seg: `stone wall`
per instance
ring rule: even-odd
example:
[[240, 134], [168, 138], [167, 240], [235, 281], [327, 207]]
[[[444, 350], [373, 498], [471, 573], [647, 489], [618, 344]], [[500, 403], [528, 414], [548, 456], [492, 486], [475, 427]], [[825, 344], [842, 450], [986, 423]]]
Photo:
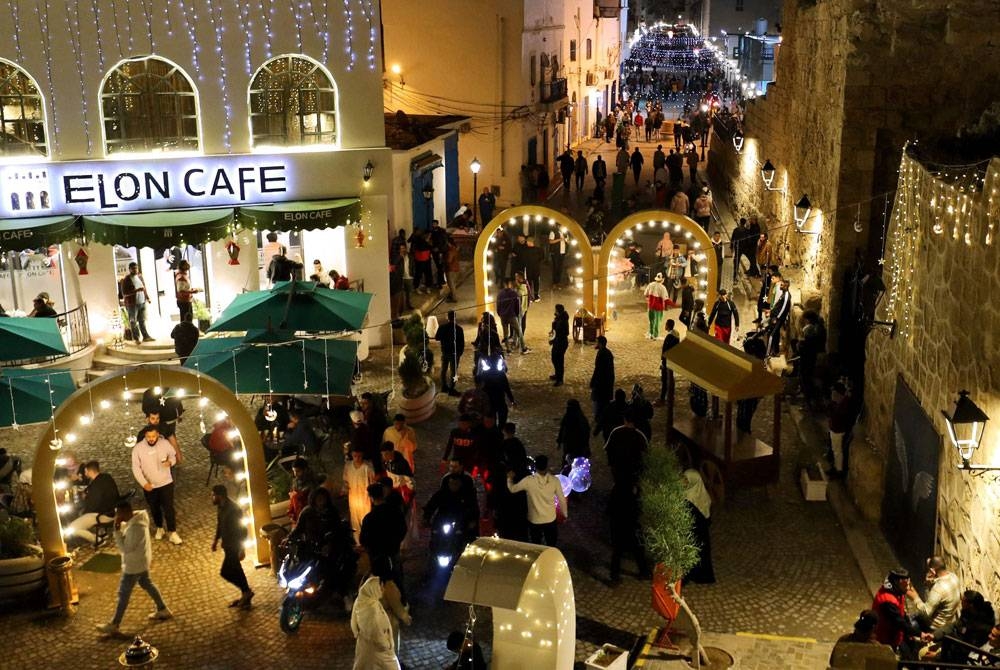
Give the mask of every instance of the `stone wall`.
[[1000, 325], [1000, 251], [995, 237], [1000, 224], [1000, 158], [993, 159], [981, 183], [968, 168], [958, 171], [970, 175], [966, 180], [931, 172], [907, 155], [900, 164], [899, 190], [894, 203], [885, 266], [887, 293], [876, 318], [899, 321], [899, 333], [893, 340], [878, 331], [869, 336], [865, 390], [866, 412], [861, 436], [852, 444], [849, 486], [863, 513], [872, 520], [879, 519], [886, 461], [892, 446], [894, 386], [901, 374], [943, 436], [938, 492], [938, 549], [956, 569], [964, 585], [982, 590], [990, 600], [1000, 597], [1000, 525], [995, 523], [1000, 510], [1000, 478], [991, 474], [975, 477], [956, 468], [959, 458], [950, 443], [940, 410], [952, 411], [960, 389], [970, 390], [970, 398], [995, 420], [987, 423], [982, 445], [972, 462], [1000, 465]]
[[[873, 269], [880, 253], [887, 201], [891, 203], [901, 151], [906, 140], [954, 136], [958, 129], [977, 119], [990, 102], [1000, 99], [1000, 44], [995, 38], [995, 27], [1000, 21], [1000, 4], [993, 0], [962, 0], [945, 4], [934, 0], [884, 0], [875, 4], [864, 0], [786, 0], [783, 9], [783, 40], [776, 66], [776, 81], [769, 86], [767, 96], [747, 104], [744, 156], [723, 156], [714, 178], [717, 191], [722, 183], [735, 213], [758, 213], [790, 246], [790, 262], [803, 264], [805, 289], [822, 294], [833, 347], [837, 341], [842, 276], [859, 256]], [[805, 192], [822, 217], [806, 227], [824, 229], [820, 238], [792, 233], [792, 205]], [[788, 175], [788, 193], [764, 192], [758, 165], [769, 158], [778, 170], [776, 185]], [[718, 154], [733, 153], [729, 147], [719, 147]]]

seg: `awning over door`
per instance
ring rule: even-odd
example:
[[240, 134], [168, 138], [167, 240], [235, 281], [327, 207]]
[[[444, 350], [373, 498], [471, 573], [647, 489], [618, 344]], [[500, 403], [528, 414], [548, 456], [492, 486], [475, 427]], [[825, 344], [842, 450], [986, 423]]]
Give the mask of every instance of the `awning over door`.
[[60, 243], [78, 236], [79, 230], [76, 223], [76, 217], [70, 216], [52, 216], [18, 219], [0, 219], [0, 249], [20, 251], [29, 248], [34, 249]]
[[112, 245], [159, 248], [171, 246], [180, 242], [199, 244], [227, 237], [235, 216], [234, 210], [230, 208], [217, 209], [181, 210], [105, 215], [88, 215], [83, 217], [84, 231], [91, 241]]
[[359, 198], [344, 198], [340, 199], [309, 201], [299, 201], [240, 207], [237, 214], [238, 224], [245, 228], [265, 229], [271, 231], [282, 231], [311, 230], [323, 228], [333, 228], [357, 222], [361, 219], [361, 202]]

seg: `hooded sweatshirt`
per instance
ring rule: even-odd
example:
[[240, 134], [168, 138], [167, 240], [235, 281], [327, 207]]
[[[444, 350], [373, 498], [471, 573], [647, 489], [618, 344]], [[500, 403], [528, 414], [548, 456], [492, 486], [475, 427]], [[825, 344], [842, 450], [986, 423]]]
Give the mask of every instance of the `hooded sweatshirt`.
[[381, 602], [382, 590], [380, 579], [376, 575], [367, 579], [361, 587], [352, 609], [351, 620], [351, 629], [357, 640], [353, 669], [358, 670], [396, 670], [400, 667], [394, 651], [392, 630], [389, 618]]
[[121, 552], [122, 562], [122, 570], [124, 574], [137, 574], [149, 571], [151, 563], [152, 553], [149, 532], [149, 518], [146, 511], [140, 510], [134, 512], [132, 517], [119, 528], [114, 531], [115, 542]]

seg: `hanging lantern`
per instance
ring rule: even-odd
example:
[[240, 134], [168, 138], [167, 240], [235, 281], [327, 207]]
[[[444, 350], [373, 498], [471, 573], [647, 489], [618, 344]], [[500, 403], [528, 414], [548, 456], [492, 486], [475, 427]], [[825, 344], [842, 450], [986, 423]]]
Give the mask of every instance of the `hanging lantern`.
[[985, 424], [990, 418], [969, 397], [969, 391], [961, 390], [955, 405], [954, 413], [950, 416], [942, 409], [942, 414], [945, 419], [950, 440], [959, 453], [963, 468], [969, 468], [971, 458], [980, 445], [984, 432]]
[[225, 246], [227, 252], [229, 256], [228, 265], [239, 265], [240, 246], [236, 244], [235, 240], [229, 240]]
[[743, 134], [741, 131], [737, 130], [733, 136], [732, 140], [733, 142], [734, 148], [737, 154], [741, 154], [745, 139]]
[[765, 186], [768, 190], [772, 190], [772, 186], [776, 172], [775, 168], [771, 161], [767, 159], [761, 169], [761, 175]]
[[83, 276], [89, 274], [87, 267], [89, 259], [89, 255], [81, 246], [74, 258], [74, 259], [78, 266], [79, 270], [79, 275]]
[[807, 195], [804, 194], [794, 206], [794, 217], [797, 228], [802, 228], [809, 217], [810, 216], [812, 207]]

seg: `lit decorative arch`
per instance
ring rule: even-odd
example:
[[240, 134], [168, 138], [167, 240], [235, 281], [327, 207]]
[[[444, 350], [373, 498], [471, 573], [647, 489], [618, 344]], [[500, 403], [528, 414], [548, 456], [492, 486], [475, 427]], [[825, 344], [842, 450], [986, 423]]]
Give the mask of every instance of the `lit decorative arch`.
[[94, 407], [108, 407], [97, 411], [114, 412], [108, 403], [122, 400], [123, 394], [158, 386], [186, 390], [185, 397], [195, 398], [200, 387], [202, 398], [208, 398], [229, 416], [242, 440], [248, 488], [248, 500], [241, 501], [250, 511], [252, 522], [249, 527], [248, 540], [256, 545], [256, 559], [262, 563], [269, 560], [269, 551], [265, 542], [256, 542], [256, 530], [271, 522], [263, 446], [253, 419], [238, 398], [227, 388], [211, 377], [177, 366], [142, 365], [104, 376], [80, 388], [58, 407], [36, 446], [32, 471], [32, 498], [36, 515], [39, 537], [46, 560], [67, 554], [55, 497], [54, 477], [58, 452], [51, 445], [57, 438], [56, 429], [63, 440], [81, 422], [79, 417], [90, 417]]
[[694, 249], [701, 252], [700, 256], [696, 256], [701, 271], [703, 284], [695, 287], [697, 296], [705, 301], [706, 308], [710, 310], [717, 297], [717, 285], [720, 269], [715, 255], [712, 251], [712, 242], [710, 237], [698, 223], [688, 217], [666, 210], [645, 210], [628, 216], [621, 221], [610, 231], [599, 251], [597, 266], [599, 270], [597, 278], [597, 308], [599, 314], [607, 314], [609, 305], [609, 277], [611, 273], [610, 262], [620, 240], [628, 233], [634, 230], [673, 232], [683, 235]]
[[339, 148], [341, 141], [339, 103], [339, 92], [335, 81], [329, 70], [318, 61], [302, 54], [283, 54], [265, 61], [252, 76], [247, 90], [251, 146], [254, 151], [290, 150], [294, 151], [325, 150]]
[[0, 106], [0, 154], [5, 160], [22, 157], [35, 158], [39, 155], [48, 157], [45, 101], [37, 82], [27, 71], [14, 62], [0, 58], [0, 98], [3, 102]]
[[177, 153], [196, 154], [201, 151], [201, 131], [199, 97], [195, 83], [180, 65], [160, 56], [149, 55], [123, 59], [114, 65], [103, 78], [100, 91], [100, 110], [103, 139], [106, 155], [126, 153]]
[[476, 304], [487, 310], [494, 311], [494, 302], [495, 294], [491, 294], [492, 279], [485, 267], [491, 263], [492, 250], [490, 250], [493, 234], [504, 224], [519, 224], [527, 220], [533, 222], [537, 225], [547, 221], [550, 227], [558, 225], [571, 236], [571, 246], [576, 249], [580, 262], [579, 284], [582, 291], [582, 306], [590, 312], [594, 312], [594, 292], [593, 288], [594, 270], [593, 250], [585, 231], [574, 219], [559, 211], [536, 205], [526, 205], [506, 209], [499, 213], [485, 226], [478, 239], [474, 254], [474, 262], [476, 297]]

